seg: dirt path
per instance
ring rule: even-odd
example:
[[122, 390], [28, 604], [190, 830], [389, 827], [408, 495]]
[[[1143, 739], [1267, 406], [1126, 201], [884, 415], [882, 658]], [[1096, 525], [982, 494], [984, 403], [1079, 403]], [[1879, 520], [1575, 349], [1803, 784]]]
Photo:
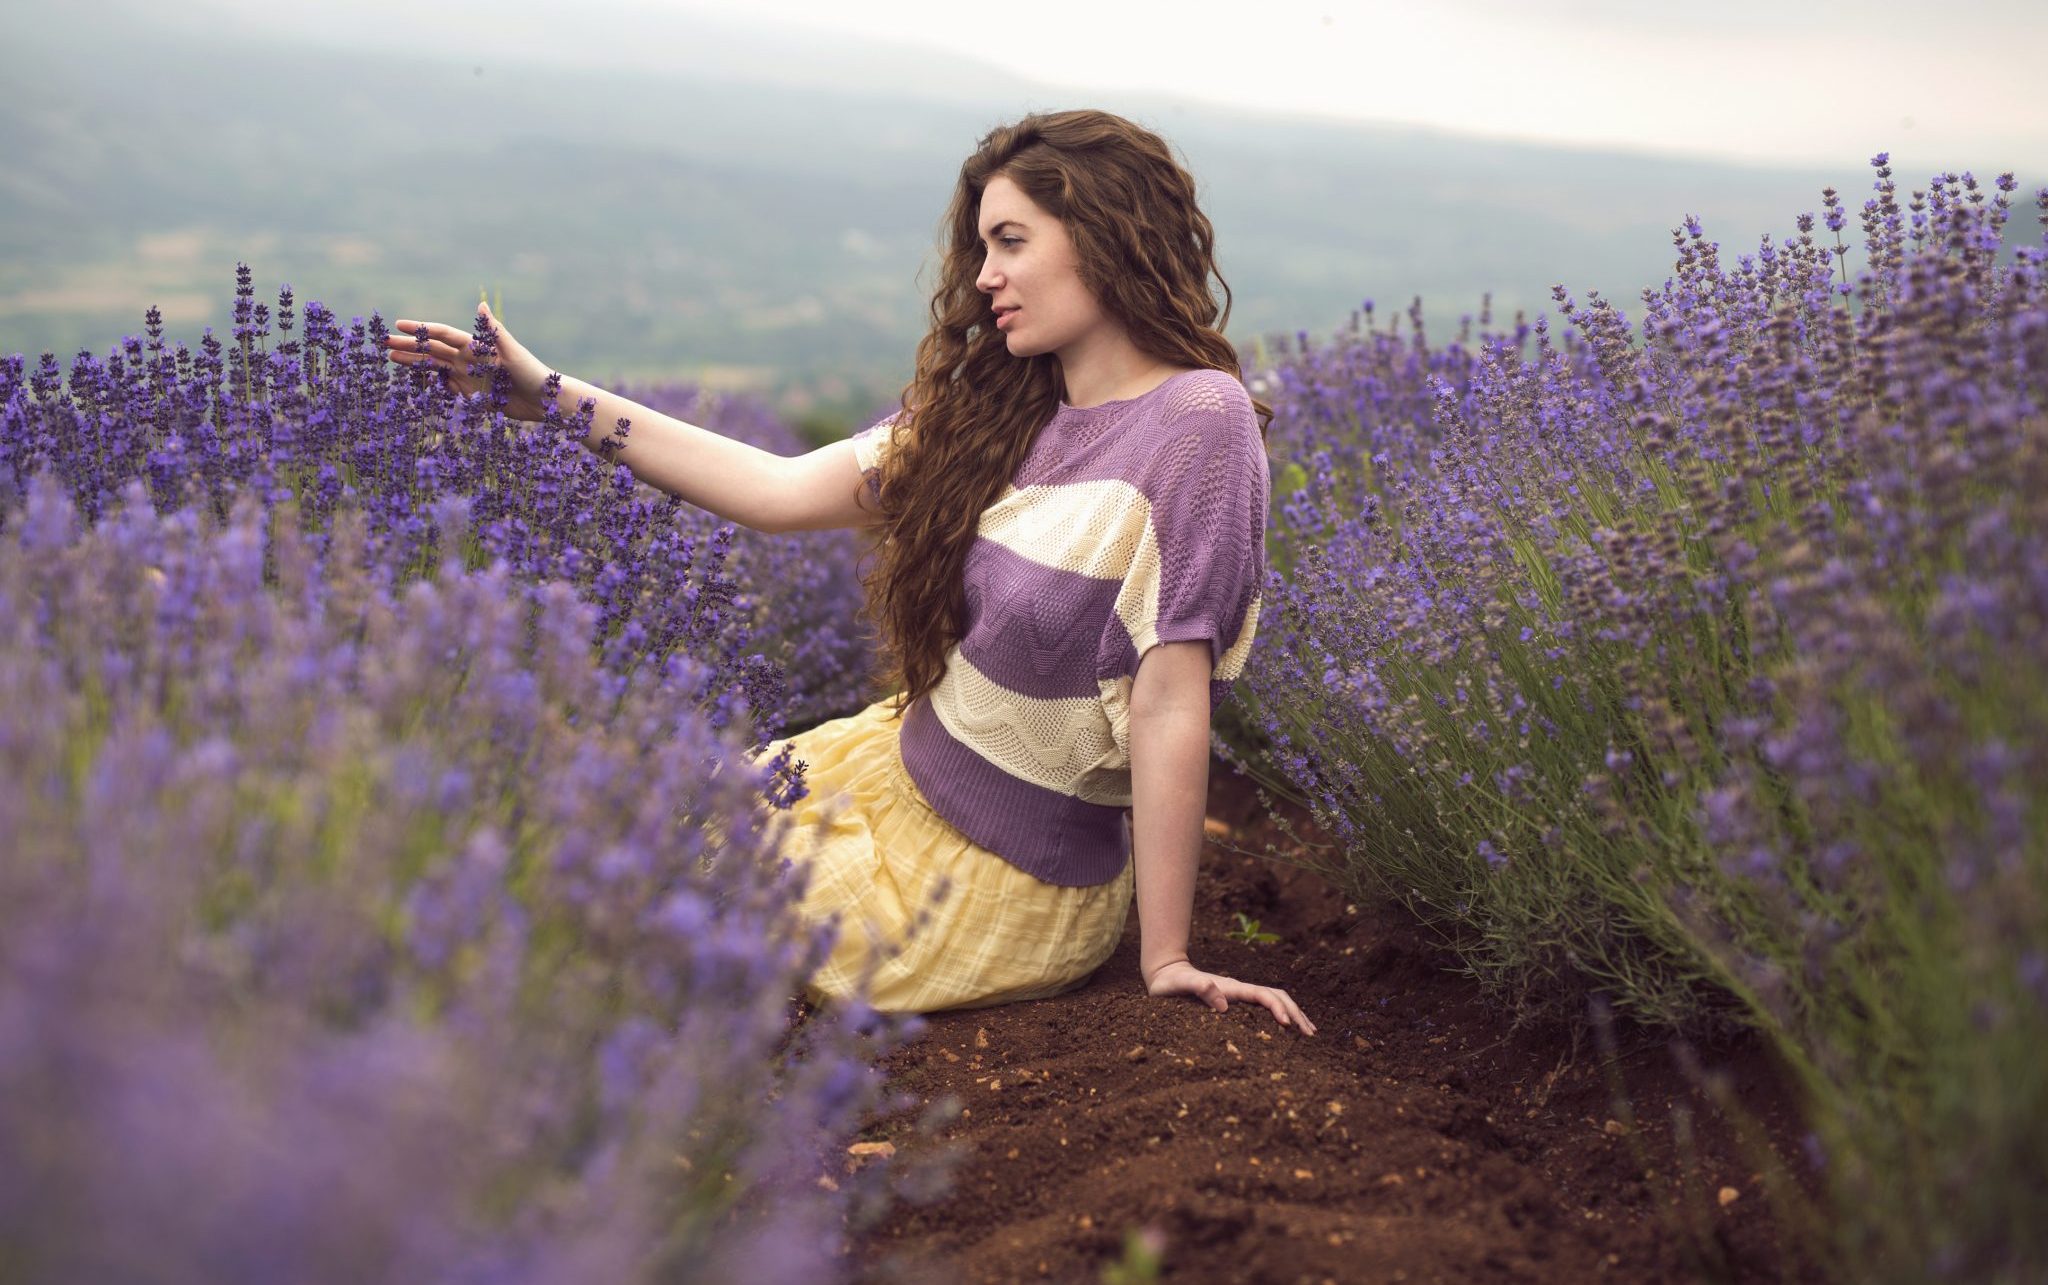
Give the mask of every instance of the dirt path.
[[[1245, 781], [1212, 766], [1209, 815], [1230, 833], [1205, 847], [1191, 953], [1201, 966], [1286, 987], [1320, 1028], [1305, 1040], [1255, 1006], [1215, 1013], [1189, 1000], [1150, 999], [1138, 983], [1135, 912], [1118, 952], [1085, 989], [1057, 999], [931, 1017], [925, 1035], [884, 1062], [894, 1083], [928, 1102], [954, 1094], [965, 1109], [936, 1145], [958, 1147], [954, 1193], [924, 1208], [901, 1208], [860, 1243], [867, 1279], [918, 1282], [1092, 1281], [1123, 1256], [1127, 1231], [1149, 1227], [1163, 1236], [1160, 1279], [1193, 1282], [1378, 1282], [1778, 1280], [1786, 1262], [1758, 1177], [1715, 1108], [1678, 1071], [1663, 1039], [1621, 1031], [1618, 1065], [1636, 1118], [1632, 1137], [1591, 1040], [1575, 1050], [1563, 1035], [1513, 1034], [1398, 914], [1351, 906], [1315, 875], [1227, 850], [1280, 842]], [[1754, 1043], [1707, 1052], [1762, 1118], [1774, 1152], [1796, 1156], [1798, 1131], [1781, 1081]], [[1241, 910], [1281, 940], [1253, 946], [1226, 938]], [[886, 1120], [864, 1136], [914, 1147], [907, 1120]], [[1673, 1120], [1690, 1112], [1696, 1143], [1674, 1148]]]

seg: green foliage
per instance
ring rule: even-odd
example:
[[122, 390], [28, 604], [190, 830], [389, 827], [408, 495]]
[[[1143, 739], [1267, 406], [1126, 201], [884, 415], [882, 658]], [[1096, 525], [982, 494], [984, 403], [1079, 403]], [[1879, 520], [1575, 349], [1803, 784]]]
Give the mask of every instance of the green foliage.
[[1159, 1280], [1164, 1248], [1164, 1237], [1152, 1228], [1130, 1228], [1125, 1235], [1123, 1256], [1119, 1261], [1104, 1266], [1100, 1278], [1102, 1285], [1152, 1285]]
[[815, 449], [846, 438], [867, 425], [859, 421], [858, 413], [848, 408], [838, 407], [815, 407], [794, 417], [790, 425], [807, 446]]
[[1278, 942], [1280, 938], [1278, 934], [1260, 930], [1260, 922], [1247, 916], [1241, 912], [1236, 912], [1235, 917], [1239, 926], [1225, 934], [1227, 938], [1249, 944], [1269, 944]]

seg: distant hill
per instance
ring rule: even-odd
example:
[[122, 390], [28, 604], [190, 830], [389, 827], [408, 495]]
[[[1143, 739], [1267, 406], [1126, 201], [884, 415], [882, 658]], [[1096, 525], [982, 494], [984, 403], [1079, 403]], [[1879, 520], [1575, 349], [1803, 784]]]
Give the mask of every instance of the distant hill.
[[[1080, 105], [1041, 87], [904, 48], [749, 30], [668, 13], [639, 29], [638, 66], [609, 71], [534, 54], [512, 34], [470, 47], [395, 20], [380, 30], [338, 26], [323, 43], [286, 39], [252, 7], [232, 21], [195, 22], [186, 9], [121, 2], [44, 8], [11, 24], [0, 114], [0, 352], [103, 350], [141, 329], [143, 308], [159, 302], [173, 337], [194, 343], [204, 325], [227, 328], [236, 259], [251, 263], [263, 298], [284, 281], [342, 314], [466, 321], [481, 283], [501, 291], [506, 322], [548, 362], [600, 382], [686, 375], [767, 390], [787, 409], [855, 416], [902, 385], [923, 326], [937, 224], [961, 161], [987, 127], [1032, 108]], [[1162, 130], [1196, 171], [1236, 303], [1228, 333], [1247, 348], [1261, 335], [1334, 330], [1368, 296], [1386, 313], [1422, 295], [1434, 324], [1452, 324], [1491, 288], [1498, 318], [1546, 307], [1553, 281], [1627, 300], [1670, 270], [1670, 228], [1695, 212], [1730, 254], [1751, 250], [1765, 230], [1784, 236], [1830, 180], [1859, 205], [1869, 178], [1857, 156], [1830, 174], [1502, 143], [1444, 134], [1248, 115], [1163, 99], [1092, 98]]]

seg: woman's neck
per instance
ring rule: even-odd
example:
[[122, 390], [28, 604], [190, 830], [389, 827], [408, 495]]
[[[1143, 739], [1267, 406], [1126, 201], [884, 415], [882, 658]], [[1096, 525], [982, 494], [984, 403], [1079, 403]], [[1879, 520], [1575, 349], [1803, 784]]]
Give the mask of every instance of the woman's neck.
[[1142, 352], [1126, 339], [1121, 342], [1082, 352], [1063, 352], [1058, 355], [1066, 391], [1063, 400], [1069, 406], [1079, 409], [1140, 396], [1185, 369]]

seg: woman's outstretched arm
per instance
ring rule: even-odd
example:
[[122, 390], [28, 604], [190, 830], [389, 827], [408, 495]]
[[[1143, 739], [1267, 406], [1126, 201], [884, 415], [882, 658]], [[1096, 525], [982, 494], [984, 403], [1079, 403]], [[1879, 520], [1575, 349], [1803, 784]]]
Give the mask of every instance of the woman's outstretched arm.
[[1206, 639], [1161, 644], [1148, 650], [1139, 665], [1131, 698], [1130, 738], [1133, 798], [1133, 856], [1141, 937], [1140, 968], [1150, 995], [1189, 994], [1221, 1011], [1233, 1000], [1262, 1003], [1281, 1022], [1312, 1036], [1315, 1028], [1285, 991], [1200, 971], [1190, 962], [1187, 951], [1206, 800], [1209, 758], [1211, 646]]
[[662, 413], [567, 375], [561, 380], [560, 407], [565, 417], [574, 415], [583, 399], [597, 402], [588, 447], [594, 449], [622, 417], [631, 422], [627, 440], [615, 457], [644, 482], [728, 520], [764, 532], [785, 532], [861, 525], [874, 517], [850, 441], [835, 442], [801, 455], [787, 458]]
[[[761, 531], [776, 532], [860, 526], [876, 516], [850, 442], [835, 442], [801, 456], [784, 457], [659, 412], [574, 377], [561, 378], [556, 407], [565, 419], [573, 417], [584, 399], [596, 402], [586, 447], [594, 450], [613, 434], [620, 418], [631, 422], [626, 442], [615, 457], [642, 481], [730, 521]], [[387, 356], [399, 365], [431, 364], [458, 391], [472, 395], [489, 386], [488, 370], [471, 373], [473, 334], [447, 325], [399, 319], [386, 342]], [[490, 364], [503, 368], [511, 384], [510, 414], [517, 419], [540, 420], [549, 370], [480, 305], [478, 318], [494, 328], [497, 350]], [[426, 326], [427, 352], [418, 352], [417, 330]]]

